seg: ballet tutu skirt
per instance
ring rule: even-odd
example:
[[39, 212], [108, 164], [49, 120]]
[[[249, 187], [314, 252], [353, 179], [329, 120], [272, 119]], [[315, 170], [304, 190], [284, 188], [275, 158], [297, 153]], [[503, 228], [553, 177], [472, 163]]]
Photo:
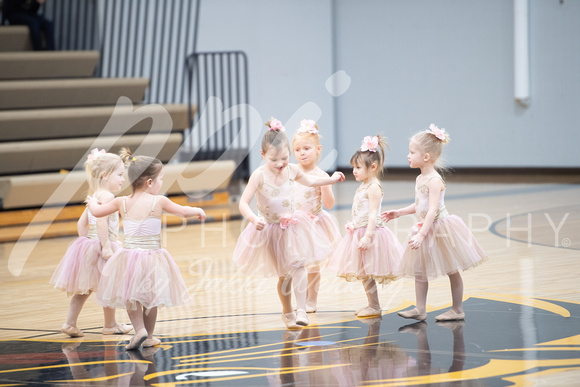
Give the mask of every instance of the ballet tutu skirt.
[[168, 251], [162, 248], [147, 250], [120, 248], [107, 262], [103, 269], [102, 277], [97, 290], [97, 302], [103, 306], [113, 308], [122, 308], [130, 310], [137, 310], [137, 302], [147, 309], [157, 307], [170, 307], [187, 303], [192, 300], [178, 267]]
[[284, 277], [290, 275], [298, 268], [319, 264], [331, 254], [332, 250], [331, 244], [328, 238], [310, 215], [303, 211], [295, 211], [292, 215], [282, 216], [279, 223], [274, 222], [266, 224], [263, 230], [257, 230], [254, 224], [249, 223], [240, 235], [233, 256], [233, 262], [246, 274], [256, 274], [266, 276], [273, 276]]
[[[463, 271], [477, 266], [487, 260], [487, 256], [467, 226], [458, 215], [450, 215], [442, 219], [436, 220], [422, 242], [418, 249], [405, 248], [399, 274], [406, 277], [411, 277], [426, 280], [434, 279], [440, 276], [452, 274], [460, 270]], [[407, 247], [409, 239], [415, 235], [420, 229], [423, 223], [418, 223], [413, 228], [405, 244]]]
[[[82, 294], [88, 294], [92, 291], [97, 290], [103, 268], [106, 262], [101, 256], [101, 246], [99, 240], [85, 237], [80, 237], [71, 243], [52, 276], [49, 283], [53, 285], [55, 289], [59, 289], [67, 292], [67, 295]], [[110, 241], [111, 247], [114, 253], [120, 248], [116, 242]]]
[[311, 216], [315, 222], [316, 226], [320, 229], [328, 241], [330, 245], [331, 249], [327, 257], [321, 261], [315, 266], [310, 268], [308, 272], [318, 272], [321, 267], [326, 267], [335, 249], [341, 241], [342, 237], [339, 230], [338, 224], [335, 218], [326, 211], [322, 211], [315, 216]]
[[347, 233], [338, 245], [330, 261], [328, 268], [337, 273], [337, 276], [342, 277], [349, 281], [365, 280], [371, 278], [380, 284], [386, 284], [399, 278], [397, 274], [403, 249], [392, 231], [386, 227], [376, 227], [372, 245], [367, 250], [360, 250], [358, 246], [360, 239], [366, 234], [366, 227], [353, 228], [347, 223]]

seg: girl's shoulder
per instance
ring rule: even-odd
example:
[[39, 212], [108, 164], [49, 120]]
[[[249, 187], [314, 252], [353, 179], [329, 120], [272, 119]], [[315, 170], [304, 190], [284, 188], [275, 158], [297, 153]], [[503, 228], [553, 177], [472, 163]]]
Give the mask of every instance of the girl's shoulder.
[[93, 195], [99, 202], [103, 204], [109, 202], [115, 198], [115, 195], [109, 191], [105, 190], [99, 190], [101, 191], [96, 191]]
[[378, 194], [379, 192], [382, 196], [383, 192], [382, 185], [381, 186], [380, 181], [375, 181], [371, 182], [368, 184], [367, 191], [370, 193]]

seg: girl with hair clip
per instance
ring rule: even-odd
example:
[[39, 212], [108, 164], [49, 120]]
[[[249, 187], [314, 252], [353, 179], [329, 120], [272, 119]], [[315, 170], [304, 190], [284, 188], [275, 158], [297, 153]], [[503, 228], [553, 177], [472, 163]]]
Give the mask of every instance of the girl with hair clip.
[[385, 222], [403, 215], [415, 214], [418, 220], [407, 240], [400, 271], [402, 275], [415, 278], [416, 308], [397, 313], [403, 317], [422, 321], [426, 319], [426, 303], [428, 288], [428, 281], [446, 274], [450, 281], [452, 297], [452, 309], [435, 317], [437, 321], [463, 320], [465, 316], [462, 305], [463, 297], [463, 283], [459, 270], [465, 270], [477, 266], [488, 258], [464, 222], [457, 215], [449, 215], [444, 204], [445, 184], [438, 170], [442, 170], [438, 163], [443, 144], [449, 143], [449, 134], [431, 123], [430, 128], [415, 135], [410, 139], [408, 161], [411, 168], [420, 168], [421, 174], [416, 178], [415, 203], [402, 209], [385, 211], [382, 215]]
[[347, 233], [338, 245], [330, 263], [329, 267], [337, 272], [337, 275], [349, 281], [362, 280], [368, 301], [368, 305], [359, 309], [354, 313], [358, 317], [366, 317], [381, 316], [382, 312], [378, 296], [376, 283], [386, 284], [398, 278], [394, 273], [397, 271], [403, 249], [393, 233], [380, 218], [380, 209], [383, 196], [383, 192], [379, 179], [382, 172], [385, 159], [384, 152], [387, 145], [385, 140], [382, 136], [378, 135], [373, 137], [365, 137], [362, 145], [351, 158], [351, 163], [355, 179], [361, 183], [356, 192], [353, 200], [351, 221], [346, 224]]
[[[104, 218], [97, 218], [86, 208], [77, 224], [79, 237], [70, 245], [49, 282], [56, 288], [65, 291], [72, 296], [66, 321], [60, 331], [72, 337], [84, 336], [83, 332], [77, 327], [77, 320], [86, 301], [92, 292], [97, 290], [104, 264], [120, 246], [116, 243], [119, 226], [119, 214], [116, 212]], [[119, 192], [124, 182], [124, 164], [119, 156], [95, 148], [88, 156], [85, 166], [89, 188], [89, 194], [97, 198], [104, 203], [111, 201], [114, 197], [114, 192]], [[104, 326], [101, 332], [106, 335], [115, 334], [126, 334], [133, 328], [116, 322], [115, 309], [104, 307]]]
[[116, 198], [106, 204], [100, 205], [96, 197], [89, 197], [88, 207], [96, 216], [103, 216], [119, 211], [123, 216], [124, 234], [123, 247], [112, 256], [104, 267], [102, 278], [97, 291], [97, 301], [104, 306], [126, 308], [135, 331], [134, 336], [126, 347], [127, 351], [141, 347], [149, 347], [160, 344], [160, 340], [153, 336], [157, 316], [158, 308], [165, 306], [170, 307], [190, 302], [190, 295], [177, 265], [167, 251], [161, 245], [161, 216], [164, 211], [183, 217], [196, 217], [203, 221], [207, 217], [201, 208], [178, 205], [166, 197], [158, 194], [163, 184], [163, 167], [160, 160], [146, 156], [133, 156], [128, 148], [123, 148], [119, 154], [128, 167], [128, 175], [134, 192], [129, 196]]
[[[334, 206], [335, 199], [330, 185], [319, 187], [308, 187], [297, 183], [294, 192], [294, 197], [297, 209], [307, 212], [327, 238], [333, 252], [341, 237], [336, 219], [327, 212], [323, 210], [322, 205], [329, 210]], [[320, 169], [317, 165], [321, 150], [320, 138], [318, 126], [313, 120], [303, 119], [292, 143], [293, 152], [298, 162], [298, 169], [304, 174], [316, 176], [328, 177], [327, 173]], [[320, 282], [320, 265], [312, 265], [307, 268], [308, 286], [306, 300], [306, 313], [316, 312], [317, 299]]]
[[[328, 240], [307, 213], [296, 209], [294, 198], [295, 182], [311, 187], [330, 185], [344, 180], [344, 174], [336, 172], [330, 177], [305, 174], [297, 166], [288, 163], [290, 154], [290, 143], [281, 122], [273, 118], [265, 123], [268, 128], [262, 139], [261, 154], [266, 164], [256, 169], [251, 175], [242, 195], [239, 207], [242, 215], [250, 222], [240, 235], [233, 254], [233, 261], [246, 273], [255, 273], [260, 271], [265, 275], [278, 275], [278, 294], [283, 308], [282, 319], [288, 328], [296, 328], [308, 325], [309, 321], [306, 310], [307, 277], [305, 267], [323, 260], [331, 251]], [[255, 195], [259, 214], [254, 213], [250, 207], [251, 201]], [[293, 285], [297, 308], [295, 314], [292, 307], [291, 289]]]

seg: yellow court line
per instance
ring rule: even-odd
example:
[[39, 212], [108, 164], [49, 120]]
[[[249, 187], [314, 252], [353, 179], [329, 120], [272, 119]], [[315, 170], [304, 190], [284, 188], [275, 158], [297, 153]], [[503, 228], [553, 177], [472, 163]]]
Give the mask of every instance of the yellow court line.
[[576, 348], [577, 347], [535, 347], [531, 348], [515, 348], [496, 350], [491, 350], [486, 352], [509, 352], [530, 351], [580, 351], [580, 347]]
[[539, 300], [535, 298], [525, 296], [517, 295], [498, 294], [490, 293], [479, 293], [477, 298], [490, 300], [502, 302], [506, 302], [506, 299], [513, 303], [521, 305], [528, 306], [535, 308], [544, 310], [560, 315], [563, 317], [570, 317], [570, 313], [567, 309], [555, 304], [545, 301]]
[[152, 364], [152, 362], [144, 360], [115, 360], [113, 361], [101, 361], [85, 362], [66, 364], [62, 364], [50, 366], [43, 366], [27, 368], [16, 369], [4, 370], [0, 370], [0, 374], [4, 373], [23, 372], [35, 370], [51, 369], [60, 368], [66, 368], [78, 366], [83, 366], [101, 364], [112, 364], [123, 363], [146, 364]]
[[533, 381], [534, 378], [543, 377], [568, 371], [580, 370], [580, 368], [576, 367], [569, 367], [565, 368], [555, 368], [544, 370], [537, 372], [533, 373], [529, 373], [503, 378], [501, 379], [513, 383], [514, 387], [518, 387], [519, 386], [523, 387], [528, 386], [533, 386], [537, 385]]
[[576, 336], [572, 336], [564, 338], [537, 344], [535, 345], [580, 345], [580, 335], [574, 335]]
[[78, 379], [66, 380], [62, 380], [44, 381], [47, 383], [58, 383], [79, 382], [94, 382], [105, 381], [114, 379], [133, 374], [133, 372], [128, 372], [130, 373], [126, 373], [114, 375], [88, 379]]

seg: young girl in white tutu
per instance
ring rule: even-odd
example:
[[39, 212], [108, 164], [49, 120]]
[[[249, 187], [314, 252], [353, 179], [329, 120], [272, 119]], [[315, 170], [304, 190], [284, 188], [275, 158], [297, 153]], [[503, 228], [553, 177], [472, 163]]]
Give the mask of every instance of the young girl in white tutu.
[[123, 246], [108, 261], [103, 270], [97, 293], [97, 301], [104, 306], [122, 308], [126, 308], [136, 333], [125, 348], [129, 350], [157, 345], [161, 342], [153, 336], [157, 315], [157, 308], [165, 306], [170, 307], [190, 302], [190, 296], [179, 269], [167, 250], [161, 247], [161, 216], [164, 211], [183, 217], [196, 217], [203, 221], [207, 217], [201, 208], [178, 205], [163, 195], [157, 195], [163, 183], [163, 167], [160, 160], [145, 156], [132, 156], [128, 149], [123, 149], [120, 154], [128, 167], [128, 174], [133, 190], [133, 195], [115, 198], [107, 204], [99, 205], [96, 197], [89, 198], [88, 206], [91, 212], [97, 216], [103, 216], [119, 211], [123, 217], [124, 237]]
[[343, 277], [348, 281], [362, 280], [368, 301], [368, 305], [359, 309], [354, 313], [359, 317], [380, 316], [382, 312], [377, 292], [376, 284], [386, 284], [396, 279], [395, 273], [398, 269], [403, 249], [393, 233], [380, 218], [380, 211], [383, 195], [383, 191], [378, 178], [382, 172], [385, 158], [384, 151], [386, 140], [379, 135], [372, 138], [368, 136], [364, 138], [362, 146], [351, 158], [351, 163], [355, 179], [361, 183], [354, 196], [352, 208], [352, 220], [346, 224], [347, 232], [337, 247], [330, 263], [329, 268], [337, 272], [338, 276]]
[[[104, 264], [119, 247], [116, 242], [119, 226], [119, 214], [116, 212], [105, 218], [97, 218], [86, 208], [77, 224], [79, 236], [69, 247], [51, 278], [50, 282], [56, 288], [65, 291], [72, 296], [66, 321], [60, 331], [72, 337], [84, 336], [83, 332], [77, 327], [77, 321], [83, 306], [92, 292], [96, 291]], [[115, 154], [107, 153], [103, 150], [94, 149], [88, 156], [85, 166], [89, 188], [89, 193], [105, 204], [114, 198], [113, 192], [119, 192], [124, 182], [124, 166], [120, 157]], [[116, 322], [115, 309], [104, 307], [104, 323], [103, 334], [122, 334], [130, 332], [132, 327]]]
[[431, 123], [429, 129], [418, 133], [412, 137], [409, 146], [408, 160], [411, 168], [420, 168], [421, 174], [416, 178], [415, 203], [402, 209], [385, 211], [381, 217], [386, 221], [397, 218], [402, 215], [416, 214], [418, 222], [413, 228], [406, 244], [400, 271], [402, 275], [415, 278], [416, 307], [410, 310], [399, 312], [400, 316], [422, 321], [426, 319], [426, 303], [428, 288], [428, 281], [442, 275], [449, 275], [452, 297], [452, 309], [435, 317], [437, 321], [463, 320], [465, 316], [462, 305], [463, 295], [463, 282], [459, 271], [477, 266], [486, 259], [486, 255], [464, 222], [457, 215], [449, 215], [444, 204], [445, 184], [438, 170], [437, 162], [441, 154], [443, 144], [449, 143], [449, 134]]
[[[258, 168], [252, 173], [240, 200], [239, 208], [243, 216], [250, 222], [240, 235], [234, 251], [233, 262], [246, 273], [278, 276], [278, 293], [283, 309], [282, 319], [288, 328], [295, 328], [308, 325], [309, 321], [306, 311], [306, 297], [307, 281], [305, 267], [325, 259], [331, 251], [330, 243], [322, 231], [315, 225], [314, 221], [306, 212], [296, 210], [294, 200], [295, 182], [311, 187], [329, 185], [344, 180], [344, 175], [337, 171], [331, 177], [307, 175], [300, 171], [297, 165], [289, 164], [290, 145], [281, 122], [273, 118], [265, 124], [269, 128], [262, 138], [261, 154], [266, 164]], [[292, 282], [297, 305], [296, 314], [292, 310], [291, 293]], [[249, 204], [256, 195], [258, 215], [252, 211]]]
[[[328, 239], [332, 248], [332, 253], [340, 240], [341, 236], [336, 219], [323, 209], [322, 205], [329, 210], [334, 206], [335, 200], [331, 186], [313, 187], [308, 187], [298, 183], [294, 188], [295, 209], [307, 212]], [[316, 176], [328, 177], [327, 173], [320, 169], [317, 164], [321, 151], [320, 137], [317, 124], [312, 120], [305, 119], [301, 121], [299, 129], [293, 139], [292, 144], [294, 155], [298, 162], [298, 169], [305, 174]], [[320, 282], [320, 265], [317, 264], [307, 267], [308, 284], [306, 302], [306, 313], [316, 312], [317, 299]]]

